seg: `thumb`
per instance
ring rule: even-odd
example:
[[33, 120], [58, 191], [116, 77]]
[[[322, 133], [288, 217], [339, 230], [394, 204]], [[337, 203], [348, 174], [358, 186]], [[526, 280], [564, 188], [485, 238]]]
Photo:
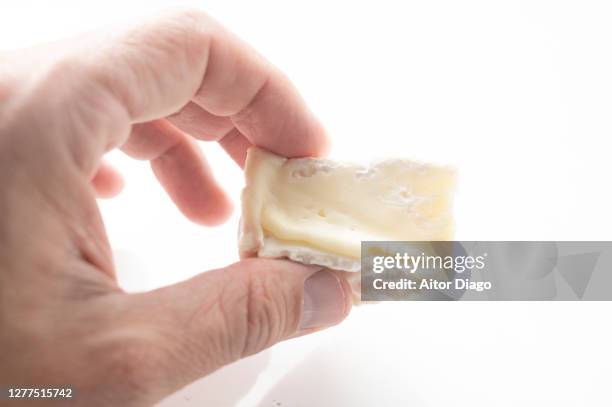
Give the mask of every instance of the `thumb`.
[[[340, 323], [348, 314], [351, 307], [351, 287], [339, 273], [317, 267], [307, 266], [283, 260], [247, 259], [225, 268], [209, 271], [184, 282], [146, 293], [127, 296], [129, 313], [139, 321], [130, 324], [143, 327], [147, 333], [139, 335], [148, 343], [137, 345], [138, 360], [132, 361], [129, 371], [134, 372], [134, 366], [140, 367], [135, 371], [147, 376], [154, 373], [155, 387], [168, 393], [231, 362], [258, 352], [282, 340], [316, 331]], [[142, 384], [143, 377], [133, 378]]]

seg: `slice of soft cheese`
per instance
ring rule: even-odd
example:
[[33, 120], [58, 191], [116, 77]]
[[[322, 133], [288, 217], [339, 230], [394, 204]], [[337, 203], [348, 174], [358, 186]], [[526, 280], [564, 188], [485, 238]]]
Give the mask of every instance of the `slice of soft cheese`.
[[301, 263], [321, 265], [332, 269], [353, 272], [360, 271], [360, 242], [367, 240], [393, 240], [422, 241], [450, 240], [452, 235], [451, 193], [454, 183], [454, 173], [450, 168], [402, 160], [388, 160], [369, 166], [341, 163], [319, 158], [307, 158], [287, 159], [253, 146], [248, 152], [245, 169], [246, 185], [242, 193], [242, 215], [239, 239], [239, 246], [242, 257], [288, 258]]

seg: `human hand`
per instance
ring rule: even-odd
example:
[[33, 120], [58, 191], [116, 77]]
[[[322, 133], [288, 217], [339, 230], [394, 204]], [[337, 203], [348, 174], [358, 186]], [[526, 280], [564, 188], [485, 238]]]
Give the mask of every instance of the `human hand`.
[[76, 389], [74, 405], [147, 405], [230, 362], [263, 350], [277, 342], [339, 323], [350, 312], [350, 288], [344, 279], [329, 271], [280, 260], [249, 259], [199, 275], [187, 281], [146, 293], [126, 294], [117, 286], [111, 253], [94, 195], [112, 195], [120, 189], [121, 179], [115, 171], [100, 162], [104, 153], [118, 147], [134, 158], [149, 160], [154, 173], [181, 211], [190, 219], [204, 225], [218, 225], [230, 215], [232, 205], [191, 138], [218, 142], [240, 166], [251, 143], [286, 156], [318, 155], [326, 151], [326, 135], [286, 77], [255, 52], [200, 11], [185, 11], [166, 16], [128, 30], [21, 52], [0, 58], [0, 383], [23, 386], [71, 385]]

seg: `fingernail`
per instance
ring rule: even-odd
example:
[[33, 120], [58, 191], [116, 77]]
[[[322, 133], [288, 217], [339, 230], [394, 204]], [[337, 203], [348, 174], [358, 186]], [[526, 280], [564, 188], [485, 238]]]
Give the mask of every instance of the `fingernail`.
[[305, 282], [302, 311], [299, 329], [301, 330], [315, 328], [319, 328], [333, 325], [339, 322], [345, 317], [346, 309], [346, 295], [339, 277], [327, 270], [322, 270], [310, 276]]

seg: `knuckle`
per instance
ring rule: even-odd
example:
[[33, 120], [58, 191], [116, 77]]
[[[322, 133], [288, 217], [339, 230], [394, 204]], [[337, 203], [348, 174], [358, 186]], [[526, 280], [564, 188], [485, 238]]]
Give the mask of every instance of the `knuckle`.
[[88, 101], [101, 96], [98, 85], [95, 80], [96, 78], [95, 71], [87, 61], [89, 60], [87, 53], [76, 52], [72, 50], [50, 61], [46, 66], [39, 82], [39, 87], [38, 91], [44, 93], [53, 93], [58, 100], [62, 101], [62, 105], [69, 104], [73, 104], [72, 108], [77, 108], [79, 104], [72, 102], [84, 98]]
[[295, 329], [297, 324], [298, 303], [296, 299], [299, 295], [291, 286], [276, 273], [271, 270], [251, 270], [247, 269], [248, 293], [245, 305], [246, 309], [246, 334], [241, 357], [247, 356], [260, 351], [272, 345], [285, 337]]
[[198, 25], [203, 24], [209, 23], [212, 19], [208, 13], [199, 8], [195, 7], [177, 7], [171, 12], [170, 17], [180, 23], [193, 23]]
[[191, 49], [198, 50], [203, 45], [207, 45], [208, 40], [217, 26], [215, 22], [208, 14], [201, 10], [196, 8], [183, 8], [170, 13], [160, 20], [158, 27], [157, 34], [165, 34], [170, 37], [169, 41], [175, 41]]
[[[79, 53], [73, 48], [61, 54], [45, 57], [27, 78], [28, 85], [14, 103], [10, 114], [12, 122], [30, 137], [35, 138], [37, 143], [45, 145], [49, 154], [62, 154], [69, 153], [69, 158], [82, 168], [90, 170], [90, 157], [105, 149], [107, 138], [82, 137], [94, 134], [109, 134], [110, 144], [115, 144], [115, 140], [125, 135], [130, 124], [124, 110], [98, 82], [88, 54]], [[61, 130], [64, 143], [57, 144], [57, 130]]]
[[[101, 64], [123, 64], [122, 75], [119, 82], [123, 87], [132, 89], [132, 91], [122, 95], [133, 117], [141, 117], [146, 106], [158, 106], [163, 115], [169, 114], [186, 104], [186, 96], [195, 94], [200, 85], [201, 77], [197, 72], [204, 72], [207, 63], [210, 44], [216, 26], [202, 11], [191, 9], [166, 14], [161, 17], [130, 28], [109, 45], [99, 60]], [[147, 92], [139, 93], [125, 83], [148, 83]], [[170, 93], [163, 87], [170, 83], [174, 90]], [[116, 56], [108, 59], [109, 53]], [[112, 67], [108, 67], [107, 71], [113, 71]], [[160, 107], [170, 105], [171, 107]]]
[[[70, 154], [79, 167], [91, 171], [91, 158], [121, 143], [127, 136], [130, 124], [129, 115], [126, 107], [115, 94], [111, 81], [106, 80], [99, 67], [91, 61], [88, 55], [79, 55], [75, 53], [68, 53], [51, 64], [37, 92], [38, 95], [50, 94], [59, 102], [57, 108], [61, 109], [62, 114], [56, 114], [55, 119], [65, 130], [65, 136], [71, 149]], [[93, 135], [104, 137], [82, 137]]]
[[90, 123], [98, 124], [97, 119], [102, 119], [109, 124], [114, 124], [114, 128], [108, 130], [118, 131], [120, 127], [125, 127], [124, 123], [128, 123], [125, 109], [118, 104], [111, 86], [112, 82], [106, 78], [100, 65], [91, 58], [92, 54], [77, 52], [69, 52], [51, 63], [41, 84], [43, 87], [42, 91], [52, 92], [62, 103], [62, 108], [70, 108], [74, 115], [82, 119], [78, 122], [83, 125]]

